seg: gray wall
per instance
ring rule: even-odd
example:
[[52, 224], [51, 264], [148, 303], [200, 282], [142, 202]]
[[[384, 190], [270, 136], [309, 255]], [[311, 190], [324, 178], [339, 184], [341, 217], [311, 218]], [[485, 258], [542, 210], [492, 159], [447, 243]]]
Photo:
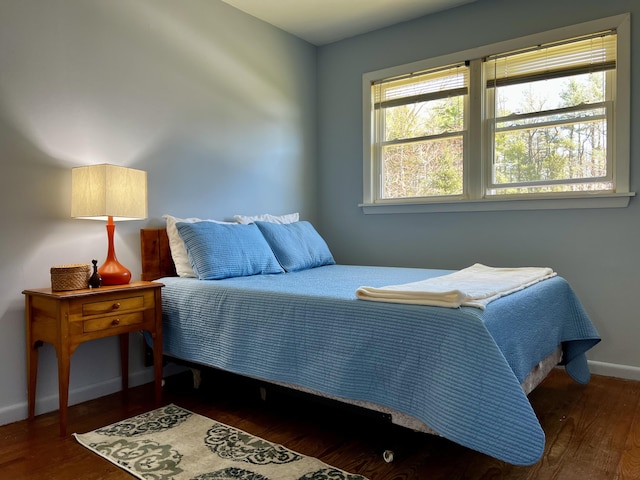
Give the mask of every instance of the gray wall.
[[320, 219], [324, 235], [338, 261], [343, 263], [415, 266], [442, 268], [462, 268], [476, 262], [497, 266], [550, 265], [573, 284], [604, 340], [588, 354], [595, 372], [640, 379], [640, 317], [637, 303], [640, 267], [638, 240], [640, 236], [640, 200], [634, 197], [625, 209], [365, 215], [357, 205], [362, 201], [362, 118], [361, 85], [363, 73], [431, 57], [468, 49], [541, 31], [628, 12], [632, 14], [631, 190], [640, 190], [640, 48], [640, 3], [635, 0], [481, 0], [471, 4], [323, 47], [318, 52], [318, 122]]
[[[303, 218], [315, 220], [316, 114], [316, 47], [215, 0], [1, 0], [0, 5], [0, 211], [3, 226], [0, 238], [0, 424], [26, 417], [26, 381], [23, 289], [49, 286], [49, 268], [54, 265], [105, 260], [106, 232], [103, 222], [70, 219], [70, 171], [73, 166], [104, 162], [144, 169], [149, 173], [149, 220], [117, 223], [116, 248], [118, 259], [140, 278], [139, 228], [163, 225], [161, 214], [222, 219], [241, 214], [300, 212]], [[119, 390], [118, 340], [111, 338], [80, 345], [71, 362], [71, 403]], [[52, 347], [41, 347], [37, 396], [37, 413], [57, 408], [56, 357]], [[151, 381], [151, 372], [143, 367], [140, 340], [132, 336], [131, 379], [133, 384]]]

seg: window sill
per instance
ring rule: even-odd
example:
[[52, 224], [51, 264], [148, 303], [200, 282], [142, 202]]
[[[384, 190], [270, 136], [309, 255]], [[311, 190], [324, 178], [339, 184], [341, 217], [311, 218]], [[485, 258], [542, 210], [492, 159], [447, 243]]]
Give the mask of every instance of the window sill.
[[628, 206], [631, 197], [635, 196], [635, 192], [628, 193], [542, 198], [495, 198], [479, 200], [440, 200], [431, 202], [413, 203], [407, 201], [379, 203], [367, 203], [359, 204], [365, 214], [419, 213], [458, 212], [489, 211], [540, 210], [576, 209], [595, 208], [624, 208]]

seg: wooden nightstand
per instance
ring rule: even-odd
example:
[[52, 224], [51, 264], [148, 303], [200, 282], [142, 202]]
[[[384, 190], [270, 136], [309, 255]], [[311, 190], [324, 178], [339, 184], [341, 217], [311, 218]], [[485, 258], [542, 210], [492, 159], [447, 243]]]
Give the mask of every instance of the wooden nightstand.
[[31, 420], [34, 416], [38, 361], [38, 349], [44, 341], [55, 346], [58, 362], [60, 435], [65, 436], [66, 432], [70, 363], [70, 358], [79, 344], [91, 340], [119, 334], [123, 390], [128, 388], [128, 364], [129, 332], [147, 330], [153, 339], [155, 394], [155, 401], [160, 404], [162, 395], [162, 337], [161, 282], [133, 282], [125, 285], [57, 292], [53, 292], [48, 288], [22, 291], [25, 296], [28, 391], [28, 415]]

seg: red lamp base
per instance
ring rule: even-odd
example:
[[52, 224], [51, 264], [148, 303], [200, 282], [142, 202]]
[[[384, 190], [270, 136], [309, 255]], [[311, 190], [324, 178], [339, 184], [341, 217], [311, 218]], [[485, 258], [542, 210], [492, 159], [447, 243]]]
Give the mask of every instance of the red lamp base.
[[117, 261], [117, 259], [109, 259], [108, 257], [98, 271], [102, 279], [102, 285], [106, 286], [111, 285], [119, 285], [128, 284], [131, 279], [131, 272]]
[[102, 279], [102, 285], [119, 285], [128, 284], [131, 279], [131, 272], [125, 267], [119, 263], [115, 255], [114, 242], [114, 237], [115, 225], [112, 217], [109, 217], [107, 225], [106, 224], [108, 239], [108, 250], [107, 257], [104, 263], [97, 269]]

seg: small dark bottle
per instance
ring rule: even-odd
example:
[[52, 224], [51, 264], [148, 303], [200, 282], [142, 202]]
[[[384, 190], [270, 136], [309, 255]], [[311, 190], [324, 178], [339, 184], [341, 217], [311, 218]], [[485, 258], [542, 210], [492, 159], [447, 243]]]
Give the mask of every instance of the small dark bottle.
[[92, 288], [97, 288], [101, 287], [102, 283], [102, 279], [100, 275], [97, 270], [97, 260], [93, 259], [95, 260], [92, 260], [93, 266], [93, 273], [90, 278], [89, 281], [89, 287]]

